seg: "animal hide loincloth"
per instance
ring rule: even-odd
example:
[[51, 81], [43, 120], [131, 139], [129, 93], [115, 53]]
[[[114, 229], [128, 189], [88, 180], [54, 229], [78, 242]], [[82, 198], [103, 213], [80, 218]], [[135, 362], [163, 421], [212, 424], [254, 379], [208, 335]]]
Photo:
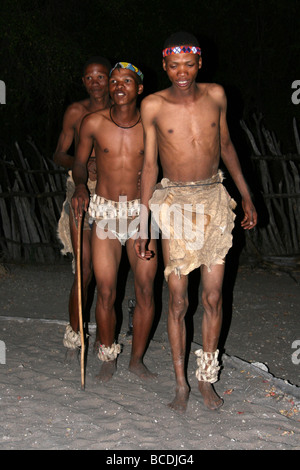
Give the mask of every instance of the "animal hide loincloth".
[[236, 206], [235, 201], [231, 198], [223, 184], [223, 175], [220, 170], [216, 175], [209, 179], [195, 182], [172, 182], [166, 178], [162, 179], [161, 183], [157, 186], [149, 202], [152, 216], [162, 232], [162, 238], [169, 238], [169, 260], [164, 272], [166, 281], [173, 270], [178, 276], [186, 275], [201, 265], [206, 265], [210, 271], [212, 265], [224, 263], [224, 259], [232, 244], [232, 231], [234, 226], [235, 214], [233, 210]]

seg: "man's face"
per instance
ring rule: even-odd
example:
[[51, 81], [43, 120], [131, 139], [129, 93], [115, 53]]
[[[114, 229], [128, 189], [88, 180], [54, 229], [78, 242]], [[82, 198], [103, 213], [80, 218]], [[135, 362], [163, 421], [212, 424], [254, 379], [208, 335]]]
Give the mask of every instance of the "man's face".
[[127, 104], [131, 102], [136, 99], [138, 95], [142, 93], [143, 89], [143, 85], [138, 83], [138, 79], [136, 73], [128, 69], [117, 68], [113, 70], [113, 71], [109, 80], [109, 92], [111, 97], [115, 104]]
[[163, 68], [167, 73], [168, 76], [173, 85], [178, 88], [183, 90], [188, 89], [191, 85], [196, 79], [198, 71], [201, 67], [202, 64], [201, 57], [197, 54], [180, 53], [182, 54], [173, 54], [164, 58], [163, 61]]
[[100, 64], [89, 64], [86, 69], [83, 77], [82, 78], [83, 83], [89, 95], [95, 98], [101, 98], [108, 94], [108, 78], [109, 72], [105, 66]]

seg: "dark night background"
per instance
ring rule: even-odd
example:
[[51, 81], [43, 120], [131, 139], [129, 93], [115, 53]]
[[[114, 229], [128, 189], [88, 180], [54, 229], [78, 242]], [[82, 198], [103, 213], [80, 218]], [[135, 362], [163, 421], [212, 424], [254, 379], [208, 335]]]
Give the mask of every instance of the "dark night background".
[[223, 85], [228, 95], [228, 119], [233, 141], [239, 148], [240, 118], [250, 122], [254, 112], [263, 114], [266, 127], [275, 132], [282, 145], [282, 153], [295, 152], [292, 124], [292, 120], [295, 116], [299, 125], [300, 107], [291, 102], [291, 83], [300, 78], [299, 62], [300, 50], [299, 26], [300, 20], [300, 0], [228, 0], [191, 0], [185, 1], [171, 0], [92, 0], [88, 1], [64, 0], [43, 1], [39, 0], [6, 0], [0, 8], [1, 42], [0, 59], [1, 65], [0, 79], [6, 83], [6, 105], [0, 105], [1, 148], [8, 148], [16, 141], [21, 143], [30, 135], [44, 156], [51, 157], [55, 149], [62, 122], [63, 113], [69, 103], [85, 97], [81, 81], [82, 64], [92, 55], [104, 55], [114, 63], [118, 60], [131, 61], [140, 67], [145, 75], [145, 95], [170, 85], [161, 66], [161, 52], [165, 39], [172, 33], [179, 30], [186, 30], [196, 35], [202, 48], [203, 67], [199, 74], [198, 81], [213, 81]]

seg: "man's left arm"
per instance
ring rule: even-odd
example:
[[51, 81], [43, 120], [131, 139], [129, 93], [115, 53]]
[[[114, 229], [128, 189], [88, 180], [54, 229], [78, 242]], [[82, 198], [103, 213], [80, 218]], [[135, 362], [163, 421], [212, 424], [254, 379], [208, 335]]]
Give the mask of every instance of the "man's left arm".
[[252, 229], [257, 223], [257, 213], [252, 201], [249, 189], [242, 172], [241, 166], [235, 149], [230, 137], [226, 116], [227, 112], [227, 99], [224, 90], [220, 87], [221, 91], [219, 91], [220, 95], [219, 97], [220, 101], [220, 131], [221, 153], [221, 157], [240, 193], [242, 198], [242, 204], [244, 212], [244, 217], [241, 224], [244, 229]]

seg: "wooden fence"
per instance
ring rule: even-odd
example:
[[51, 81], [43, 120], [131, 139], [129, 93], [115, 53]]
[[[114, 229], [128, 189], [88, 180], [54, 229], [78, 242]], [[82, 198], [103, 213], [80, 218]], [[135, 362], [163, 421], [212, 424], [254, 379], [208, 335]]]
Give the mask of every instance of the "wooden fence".
[[262, 123], [262, 116], [254, 116], [254, 129], [250, 130], [243, 120], [241, 125], [247, 135], [252, 147], [253, 153], [251, 158], [255, 179], [256, 188], [261, 197], [261, 201], [256, 200], [260, 213], [258, 228], [246, 233], [246, 250], [257, 257], [262, 261], [290, 267], [300, 267], [300, 141], [295, 118], [293, 124], [296, 154], [282, 154], [279, 143], [274, 134], [267, 130]]
[[0, 248], [2, 261], [18, 261], [45, 263], [52, 263], [60, 258], [60, 245], [56, 235], [58, 222], [65, 196], [66, 172], [60, 169], [50, 160], [46, 160], [39, 152], [30, 138], [26, 144], [29, 157], [25, 156], [17, 143], [15, 145], [15, 151], [9, 155], [3, 154], [0, 159]]

